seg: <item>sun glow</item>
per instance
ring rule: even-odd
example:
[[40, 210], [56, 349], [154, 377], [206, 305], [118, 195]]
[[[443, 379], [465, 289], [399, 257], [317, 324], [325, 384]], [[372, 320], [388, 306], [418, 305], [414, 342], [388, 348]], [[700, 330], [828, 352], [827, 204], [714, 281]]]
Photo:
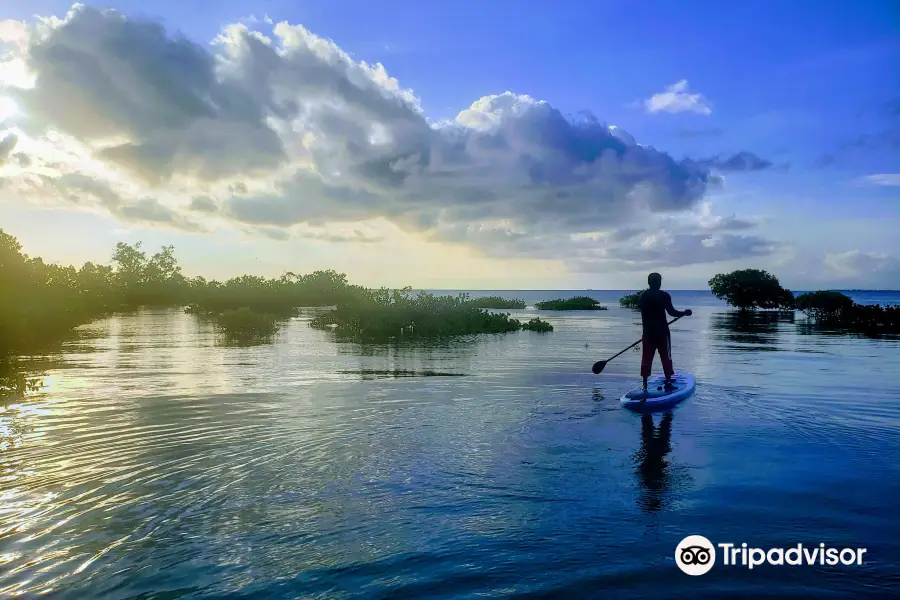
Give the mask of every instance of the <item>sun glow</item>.
[[6, 97], [0, 97], [0, 125], [4, 124], [8, 120], [18, 115], [20, 111], [18, 106], [13, 99]]

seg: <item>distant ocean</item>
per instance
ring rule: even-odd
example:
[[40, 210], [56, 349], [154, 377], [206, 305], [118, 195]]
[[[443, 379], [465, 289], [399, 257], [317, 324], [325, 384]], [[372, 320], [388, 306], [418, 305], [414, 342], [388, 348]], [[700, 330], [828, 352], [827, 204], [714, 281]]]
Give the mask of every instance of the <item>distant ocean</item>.
[[[498, 296], [511, 299], [516, 298], [523, 299], [530, 308], [537, 302], [560, 298], [566, 298], [583, 295], [591, 296], [602, 303], [617, 303], [622, 296], [632, 293], [636, 290], [422, 290], [439, 295], [453, 295], [465, 293], [473, 297], [486, 296]], [[725, 308], [727, 304], [717, 298], [708, 290], [668, 290], [676, 306], [694, 307], [698, 306], [721, 307]], [[900, 290], [839, 290], [860, 304], [879, 304], [887, 306], [900, 304]], [[804, 293], [803, 291], [794, 291], [795, 296]]]

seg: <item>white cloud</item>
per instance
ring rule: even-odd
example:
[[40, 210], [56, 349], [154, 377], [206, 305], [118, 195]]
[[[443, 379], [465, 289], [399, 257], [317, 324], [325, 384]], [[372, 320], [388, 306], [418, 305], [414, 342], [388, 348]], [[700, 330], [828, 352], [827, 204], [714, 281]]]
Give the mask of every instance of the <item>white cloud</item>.
[[713, 204], [710, 202], [705, 202], [700, 205], [700, 212], [697, 216], [697, 223], [701, 229], [709, 231], [731, 231], [751, 229], [760, 225], [763, 223], [763, 219], [759, 217], [739, 217], [735, 214], [727, 215], [715, 215], [712, 210]]
[[700, 93], [689, 93], [687, 80], [683, 80], [666, 87], [665, 91], [655, 94], [644, 101], [644, 106], [649, 113], [666, 112], [675, 113], [686, 112], [692, 112], [704, 115], [710, 115], [712, 111], [710, 104]]
[[890, 174], [876, 174], [865, 176], [860, 179], [860, 183], [873, 185], [893, 187], [900, 187], [900, 173], [892, 173]]
[[848, 251], [848, 252], [825, 255], [823, 262], [833, 275], [853, 279], [864, 279], [880, 282], [885, 288], [894, 289], [900, 287], [900, 258], [884, 253], [869, 253], [858, 250]]
[[[107, 212], [119, 218], [200, 232], [223, 226], [273, 239], [301, 238], [345, 242], [377, 242], [382, 230], [369, 231], [361, 224], [382, 221], [429, 240], [467, 245], [501, 257], [550, 258], [596, 270], [623, 263], [689, 264], [758, 255], [772, 249], [771, 241], [727, 232], [754, 226], [750, 221], [695, 212], [707, 191], [720, 180], [703, 165], [640, 144], [627, 132], [585, 113], [571, 121], [548, 103], [510, 92], [483, 96], [449, 122], [430, 122], [413, 91], [401, 87], [382, 65], [356, 61], [334, 43], [296, 25], [274, 23], [270, 38], [244, 24], [230, 25], [207, 47], [170, 34], [158, 23], [128, 19], [118, 13], [77, 6], [65, 18], [0, 26], [0, 42], [8, 41], [8, 53], [0, 57], [0, 76], [19, 110], [16, 120], [17, 151], [25, 157], [1, 168], [22, 196]], [[648, 109], [710, 111], [700, 95], [688, 93], [683, 81], [648, 101]], [[653, 227], [659, 243], [643, 248], [634, 241]]]

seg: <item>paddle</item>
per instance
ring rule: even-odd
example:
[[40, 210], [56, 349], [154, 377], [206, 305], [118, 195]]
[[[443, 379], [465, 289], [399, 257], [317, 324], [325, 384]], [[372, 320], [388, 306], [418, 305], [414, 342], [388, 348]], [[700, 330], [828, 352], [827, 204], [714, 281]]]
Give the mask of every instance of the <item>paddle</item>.
[[[602, 372], [608, 362], [612, 360], [643, 341], [643, 337], [632, 344], [609, 359], [595, 362], [592, 367], [592, 371], [594, 374], [598, 374]], [[677, 317], [667, 323], [670, 325], [682, 317]]]

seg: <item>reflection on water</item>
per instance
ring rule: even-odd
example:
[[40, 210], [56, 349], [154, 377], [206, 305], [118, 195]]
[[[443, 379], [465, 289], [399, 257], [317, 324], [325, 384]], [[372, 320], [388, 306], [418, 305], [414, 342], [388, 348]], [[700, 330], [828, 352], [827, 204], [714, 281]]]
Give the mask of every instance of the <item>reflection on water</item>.
[[639, 505], [645, 510], [652, 511], [660, 510], [664, 506], [669, 486], [669, 466], [665, 459], [671, 450], [671, 429], [673, 416], [671, 412], [666, 412], [661, 419], [658, 430], [654, 428], [653, 417], [649, 414], [641, 415], [641, 446], [635, 454], [634, 460], [637, 466], [637, 473], [642, 492], [638, 500]]
[[741, 352], [749, 350], [758, 351], [777, 351], [781, 349], [778, 344], [780, 331], [786, 326], [795, 324], [794, 312], [766, 311], [758, 312], [738, 312], [716, 313], [711, 316], [710, 321], [714, 339], [730, 342], [733, 345], [722, 345], [723, 348]]
[[[851, 595], [863, 588], [886, 596], [891, 557], [900, 550], [896, 537], [885, 536], [896, 516], [883, 499], [900, 496], [900, 464], [884, 458], [900, 454], [900, 355], [895, 342], [799, 334], [788, 321], [742, 323], [710, 307], [672, 327], [677, 367], [697, 374], [695, 396], [667, 413], [638, 415], [620, 408], [618, 398], [637, 383], [640, 356], [625, 352], [596, 377], [588, 371], [595, 360], [611, 356], [641, 336], [631, 312], [614, 308], [597, 315], [557, 318], [552, 335], [509, 334], [436, 345], [370, 346], [335, 342], [299, 317], [286, 325], [272, 345], [221, 347], [211, 326], [172, 311], [148, 311], [92, 324], [52, 362], [41, 363], [42, 389], [0, 403], [0, 593], [67, 598], [236, 597], [459, 597], [545, 594], [549, 597], [590, 597], [607, 588], [618, 598], [678, 595], [717, 597], [733, 594]], [[879, 560], [859, 571], [768, 570], [742, 577], [687, 581], [671, 564], [671, 551], [687, 532], [740, 541], [785, 544], [813, 538], [864, 546]], [[776, 354], [756, 351], [766, 345], [780, 348]]]
[[673, 414], [670, 410], [661, 416], [658, 426], [654, 426], [654, 416], [649, 413], [641, 414], [641, 444], [633, 457], [640, 490], [637, 502], [643, 511], [654, 512], [667, 508], [671, 505], [673, 493], [692, 484], [690, 475], [682, 466], [674, 465], [666, 458], [672, 451], [671, 443]]
[[384, 370], [372, 369], [362, 369], [357, 371], [345, 370], [338, 371], [339, 374], [357, 375], [364, 379], [387, 378], [420, 377], [455, 377], [466, 376], [462, 373], [444, 372], [429, 370], [422, 370], [422, 371], [403, 369]]

